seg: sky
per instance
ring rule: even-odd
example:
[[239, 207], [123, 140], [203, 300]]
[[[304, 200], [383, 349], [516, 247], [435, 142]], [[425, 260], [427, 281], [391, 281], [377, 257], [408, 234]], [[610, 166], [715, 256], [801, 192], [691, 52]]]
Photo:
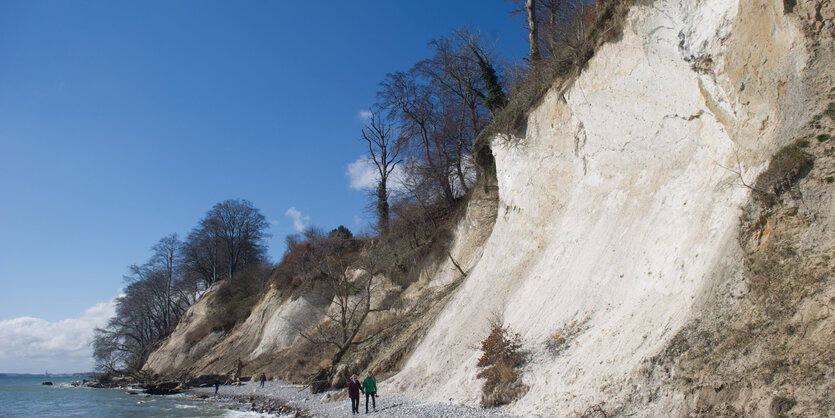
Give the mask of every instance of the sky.
[[374, 102], [378, 84], [388, 72], [402, 71], [431, 54], [426, 43], [460, 25], [476, 26], [495, 41], [498, 54], [516, 60], [527, 50], [522, 22], [508, 16], [511, 5], [501, 0], [322, 1], [83, 1], [0, 0], [0, 372], [76, 372], [92, 370], [89, 343], [94, 326], [102, 326], [113, 313], [113, 299], [119, 295], [128, 265], [147, 261], [151, 246], [171, 232], [184, 237], [215, 203], [228, 199], [249, 199], [270, 222], [269, 255], [277, 262], [284, 250], [284, 237], [310, 225], [329, 230], [341, 224], [356, 232], [369, 226], [364, 188], [373, 180], [363, 162], [364, 148], [358, 139], [364, 112]]

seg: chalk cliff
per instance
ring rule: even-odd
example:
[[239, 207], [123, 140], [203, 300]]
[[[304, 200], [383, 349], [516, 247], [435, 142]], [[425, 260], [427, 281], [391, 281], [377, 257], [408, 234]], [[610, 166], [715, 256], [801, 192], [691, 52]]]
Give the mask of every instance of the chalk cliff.
[[[516, 414], [577, 415], [595, 405], [610, 413], [649, 416], [800, 413], [822, 415], [832, 414], [833, 369], [817, 365], [834, 360], [835, 320], [829, 315], [835, 295], [835, 228], [833, 141], [816, 136], [835, 127], [833, 71], [833, 5], [825, 0], [658, 0], [634, 2], [617, 39], [601, 46], [577, 77], [555, 84], [528, 117], [524, 136], [498, 135], [491, 142], [498, 186], [496, 221], [482, 224], [471, 214], [462, 221], [449, 251], [467, 273], [466, 278], [443, 299], [412, 350], [398, 365], [401, 370], [380, 384], [382, 392], [393, 390], [438, 401], [478, 404], [482, 394], [476, 364], [491, 316], [499, 313], [508, 327], [521, 334], [527, 359], [521, 373], [527, 392], [508, 409]], [[169, 341], [148, 361], [151, 370], [186, 367], [195, 372], [209, 372], [214, 357], [233, 350], [248, 359], [291, 347], [299, 339], [286, 324], [301, 319], [314, 325], [329, 295], [283, 298], [267, 294], [248, 320], [221, 341], [205, 340], [184, 353], [185, 335], [201, 317], [201, 302], [195, 305]], [[789, 190], [769, 202], [757, 198], [759, 175], [768, 170], [776, 152], [796, 142], [814, 161], [813, 167], [789, 179]], [[444, 258], [425, 263], [422, 278], [403, 295], [419, 294], [418, 286], [445, 286], [456, 280], [458, 271]], [[556, 335], [568, 335], [556, 350], [551, 340]], [[789, 298], [774, 306], [774, 291]], [[489, 212], [484, 205], [471, 205], [471, 211]], [[811, 277], [795, 283], [790, 277]]]

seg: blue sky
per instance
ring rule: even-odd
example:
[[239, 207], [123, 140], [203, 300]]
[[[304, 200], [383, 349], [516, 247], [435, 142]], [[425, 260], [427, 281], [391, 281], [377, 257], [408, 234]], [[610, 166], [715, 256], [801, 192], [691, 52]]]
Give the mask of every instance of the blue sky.
[[354, 231], [364, 226], [365, 194], [351, 187], [347, 167], [364, 153], [357, 139], [362, 123], [359, 113], [374, 102], [377, 86], [386, 73], [406, 69], [430, 53], [426, 43], [457, 25], [476, 25], [497, 41], [498, 53], [517, 58], [526, 52], [523, 23], [508, 16], [510, 5], [500, 0], [330, 1], [0, 1], [0, 372], [80, 371], [90, 367], [85, 334], [75, 331], [64, 340], [53, 337], [63, 329], [90, 329], [110, 315], [109, 303], [118, 293], [128, 264], [145, 262], [155, 241], [175, 231], [184, 237], [213, 204], [229, 198], [247, 198], [271, 221], [270, 256], [279, 260], [285, 235], [296, 232], [291, 212], [303, 223], [329, 229], [342, 223]]

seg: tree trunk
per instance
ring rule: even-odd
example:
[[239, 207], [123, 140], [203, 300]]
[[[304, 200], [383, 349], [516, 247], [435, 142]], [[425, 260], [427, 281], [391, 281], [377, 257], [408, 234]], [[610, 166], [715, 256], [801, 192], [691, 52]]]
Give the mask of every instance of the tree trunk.
[[382, 234], [383, 233], [387, 232], [389, 224], [389, 206], [387, 200], [387, 181], [386, 177], [382, 177], [377, 189], [377, 201], [378, 226]]
[[536, 20], [536, 9], [535, 0], [526, 0], [525, 7], [527, 14], [529, 29], [530, 59], [531, 63], [539, 61], [541, 57], [538, 45], [538, 26]]

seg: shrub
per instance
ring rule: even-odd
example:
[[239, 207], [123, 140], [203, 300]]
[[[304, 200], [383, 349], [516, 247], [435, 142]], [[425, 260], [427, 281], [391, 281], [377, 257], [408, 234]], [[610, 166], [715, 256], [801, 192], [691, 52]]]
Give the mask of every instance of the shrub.
[[792, 398], [781, 396], [775, 396], [772, 401], [769, 409], [770, 409], [771, 416], [778, 417], [783, 417], [790, 410], [796, 405], [796, 401]]
[[512, 333], [508, 328], [503, 326], [501, 320], [495, 319], [491, 322], [491, 330], [487, 337], [481, 342], [483, 354], [476, 365], [483, 368], [477, 375], [478, 378], [486, 378], [482, 388], [482, 406], [487, 407], [495, 407], [509, 403], [517, 399], [528, 389], [519, 382], [519, 376], [516, 369], [521, 365], [522, 357], [520, 350], [521, 346], [521, 336], [517, 333]]
[[217, 290], [209, 307], [209, 322], [211, 331], [228, 331], [240, 322], [244, 321], [249, 315], [253, 306], [258, 302], [270, 273], [268, 265], [257, 265], [248, 267], [239, 273], [231, 280], [224, 281]]
[[811, 156], [802, 149], [801, 139], [795, 142], [780, 149], [772, 158], [767, 169], [758, 176], [756, 183], [756, 189], [768, 193], [773, 193], [773, 195], [766, 195], [766, 200], [771, 200], [788, 190], [802, 178], [806, 176], [812, 168], [813, 164], [813, 160]]
[[831, 102], [828, 107], [824, 112], [824, 114], [834, 121], [835, 121], [835, 102]]
[[830, 139], [832, 135], [828, 134], [820, 134], [816, 136], [816, 139], [820, 142], [824, 142]]

